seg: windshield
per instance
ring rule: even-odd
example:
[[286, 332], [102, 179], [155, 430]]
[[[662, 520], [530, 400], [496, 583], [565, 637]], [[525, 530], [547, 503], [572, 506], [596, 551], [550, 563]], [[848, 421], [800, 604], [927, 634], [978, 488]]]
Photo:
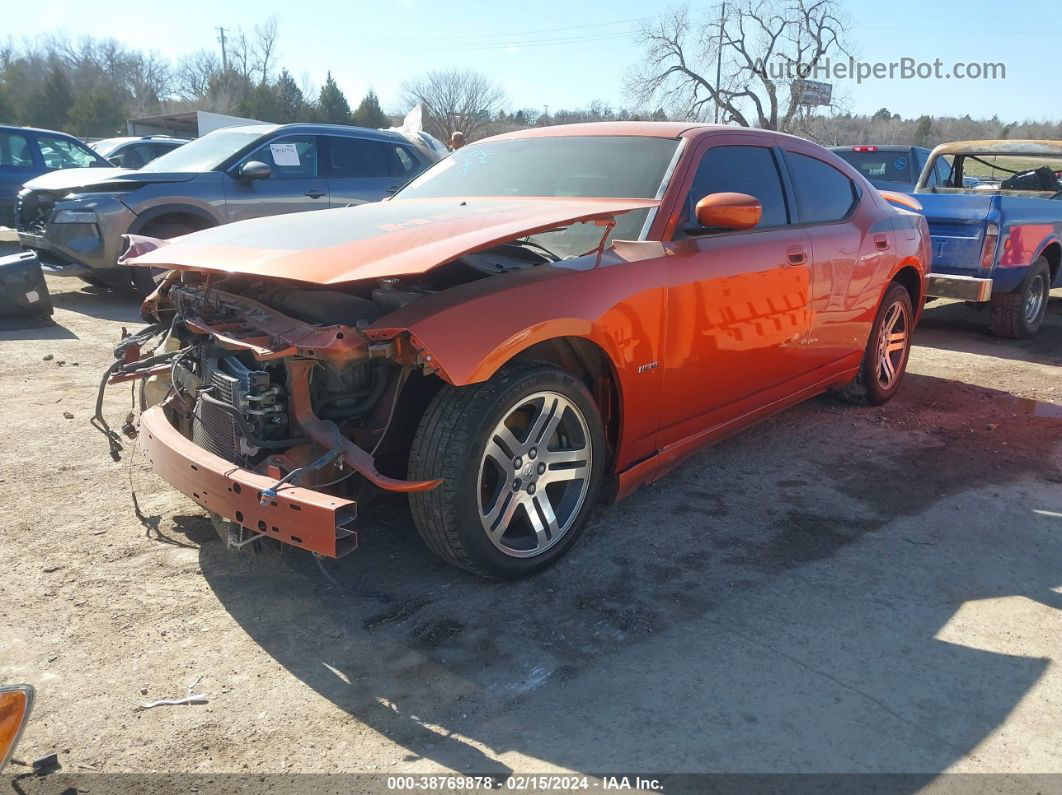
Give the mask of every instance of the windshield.
[[148, 164], [141, 170], [156, 172], [203, 172], [213, 170], [235, 153], [257, 140], [264, 134], [262, 128], [250, 129], [229, 129], [217, 130], [166, 153]]
[[908, 151], [882, 151], [872, 152], [835, 150], [835, 153], [858, 170], [869, 180], [880, 182], [901, 183], [914, 183], [919, 175]]
[[[393, 200], [422, 198], [479, 197], [656, 198], [678, 144], [676, 139], [624, 136], [575, 136], [532, 138], [480, 143], [461, 148], [414, 180], [397, 194]], [[602, 229], [593, 224], [580, 223], [561, 229], [542, 233], [525, 239], [532, 244], [544, 247], [559, 258], [577, 257], [598, 245]], [[638, 210], [617, 216], [610, 239], [638, 239], [649, 210]]]
[[116, 149], [126, 143], [128, 139], [113, 139], [109, 140], [99, 141], [89, 145], [96, 153], [105, 158], [109, 157]]
[[678, 140], [646, 137], [588, 137], [543, 137], [480, 143], [461, 148], [410, 183], [395, 198], [481, 197], [487, 196], [540, 197], [655, 198], [666, 170], [678, 145]]
[[74, 168], [107, 167], [112, 165], [86, 146], [72, 139], [60, 138], [38, 133], [37, 138], [40, 151], [46, 167], [53, 170]]

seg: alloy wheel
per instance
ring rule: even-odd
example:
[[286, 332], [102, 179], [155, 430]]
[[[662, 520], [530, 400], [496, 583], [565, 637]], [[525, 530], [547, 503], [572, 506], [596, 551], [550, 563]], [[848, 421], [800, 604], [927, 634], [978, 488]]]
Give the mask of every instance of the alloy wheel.
[[588, 493], [593, 464], [591, 437], [586, 418], [574, 402], [560, 393], [544, 391], [524, 397], [506, 411], [489, 436], [478, 472], [478, 502], [481, 524], [492, 544], [502, 552], [513, 557], [528, 558], [540, 555], [557, 544], [574, 524]]
[[895, 301], [884, 314], [879, 336], [876, 376], [879, 384], [883, 390], [888, 390], [894, 385], [900, 376], [909, 341], [910, 327], [908, 312], [903, 302]]

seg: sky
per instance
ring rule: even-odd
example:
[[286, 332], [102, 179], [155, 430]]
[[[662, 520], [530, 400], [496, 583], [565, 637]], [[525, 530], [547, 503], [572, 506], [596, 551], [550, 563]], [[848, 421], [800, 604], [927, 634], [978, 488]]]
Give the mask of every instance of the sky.
[[[632, 36], [641, 18], [664, 13], [670, 5], [622, 0], [493, 0], [393, 0], [295, 3], [272, 0], [187, 0], [174, 3], [133, 0], [49, 0], [41, 13], [5, 14], [2, 35], [31, 38], [51, 33], [108, 37], [173, 58], [200, 48], [218, 48], [216, 26], [247, 29], [274, 14], [279, 18], [279, 60], [297, 78], [319, 85], [329, 69], [354, 106], [369, 87], [377, 92], [386, 111], [401, 111], [401, 81], [435, 68], [469, 66], [488, 75], [505, 87], [509, 108], [583, 108], [596, 98], [617, 107], [631, 103], [624, 93], [624, 76], [640, 57]], [[835, 80], [835, 89], [853, 113], [872, 113], [883, 106], [906, 117], [970, 114], [974, 118], [1000, 117], [1004, 122], [1062, 117], [1058, 99], [1062, 82], [1062, 59], [1056, 57], [1062, 38], [1055, 23], [1058, 0], [1021, 0], [1011, 3], [950, 0], [840, 0], [851, 21], [846, 33], [855, 55], [864, 62], [891, 62], [904, 57], [927, 62], [939, 58], [947, 72], [955, 62], [1003, 62], [1007, 68], [1005, 80], [870, 80], [858, 86], [854, 81]], [[690, 0], [690, 9], [708, 12], [716, 3]]]

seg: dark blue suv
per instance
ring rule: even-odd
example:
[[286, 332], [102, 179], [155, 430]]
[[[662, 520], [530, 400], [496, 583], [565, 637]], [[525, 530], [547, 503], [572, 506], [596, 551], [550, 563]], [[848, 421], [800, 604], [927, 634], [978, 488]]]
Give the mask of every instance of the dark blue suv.
[[47, 130], [9, 126], [0, 126], [0, 226], [13, 226], [13, 210], [17, 194], [24, 183], [37, 176], [54, 170], [74, 168], [111, 168], [111, 164], [76, 138], [63, 133]]

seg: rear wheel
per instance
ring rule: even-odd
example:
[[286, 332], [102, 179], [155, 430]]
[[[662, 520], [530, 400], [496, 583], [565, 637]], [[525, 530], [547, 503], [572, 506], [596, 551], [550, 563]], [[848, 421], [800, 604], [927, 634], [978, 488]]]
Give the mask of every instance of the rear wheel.
[[1036, 334], [1046, 313], [1051, 280], [1050, 271], [1046, 258], [1041, 257], [1033, 265], [1019, 289], [1009, 293], [992, 294], [991, 303], [991, 330], [995, 336], [1016, 339], [1027, 338]]
[[910, 295], [905, 287], [894, 283], [889, 287], [879, 308], [856, 380], [841, 391], [841, 396], [853, 402], [875, 405], [882, 405], [893, 397], [899, 386], [905, 372], [909, 356], [914, 317]]
[[410, 495], [410, 505], [417, 528], [429, 548], [444, 560], [479, 575], [499, 579], [515, 579], [542, 570], [565, 554], [580, 534], [599, 495], [605, 461], [603, 428], [595, 403], [585, 386], [572, 376], [547, 364], [522, 365], [501, 371], [485, 383], [459, 388], [445, 386], [435, 397], [418, 428], [410, 458], [409, 476], [414, 479], [445, 479], [435, 490]]

